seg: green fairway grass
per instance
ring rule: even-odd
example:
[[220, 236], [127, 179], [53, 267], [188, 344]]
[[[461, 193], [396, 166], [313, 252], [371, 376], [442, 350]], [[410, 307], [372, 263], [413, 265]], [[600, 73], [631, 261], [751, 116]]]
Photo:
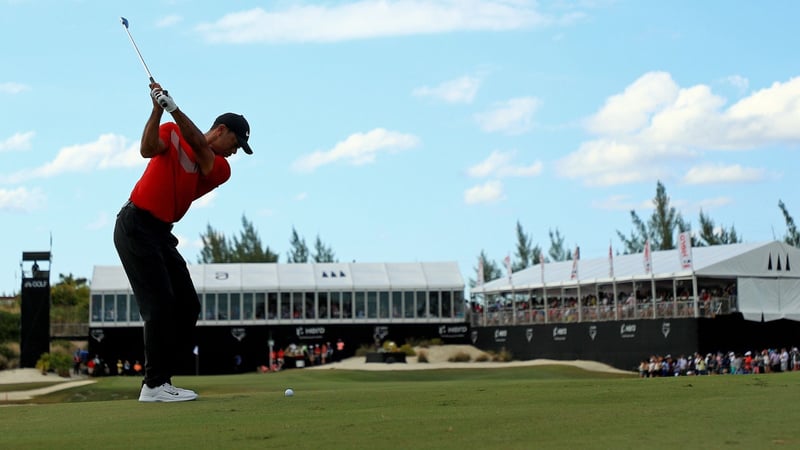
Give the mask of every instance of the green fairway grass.
[[[207, 448], [454, 449], [611, 448], [800, 448], [800, 407], [800, 373], [641, 379], [635, 376], [590, 372], [560, 365], [516, 368], [404, 371], [291, 370], [278, 373], [175, 378], [176, 385], [197, 390], [201, 398], [190, 403], [144, 404], [137, 402], [140, 380], [132, 377], [99, 378], [97, 383], [50, 394], [23, 405], [0, 407], [0, 448], [186, 448], [192, 446]], [[288, 386], [296, 391], [292, 398], [282, 396]]]

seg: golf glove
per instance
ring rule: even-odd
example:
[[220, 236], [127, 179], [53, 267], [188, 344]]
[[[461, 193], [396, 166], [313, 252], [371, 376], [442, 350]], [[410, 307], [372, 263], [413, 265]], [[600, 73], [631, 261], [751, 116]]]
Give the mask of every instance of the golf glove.
[[168, 95], [167, 91], [161, 90], [154, 90], [150, 92], [153, 98], [166, 112], [171, 113], [177, 109], [177, 105], [172, 97]]

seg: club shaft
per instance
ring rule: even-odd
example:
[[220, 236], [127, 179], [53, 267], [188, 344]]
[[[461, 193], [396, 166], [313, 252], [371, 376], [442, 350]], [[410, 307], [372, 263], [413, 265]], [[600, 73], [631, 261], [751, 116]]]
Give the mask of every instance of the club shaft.
[[155, 83], [154, 79], [139, 50], [138, 47], [129, 31], [127, 26], [125, 26], [125, 31], [137, 54], [139, 59], [147, 74], [151, 83]]

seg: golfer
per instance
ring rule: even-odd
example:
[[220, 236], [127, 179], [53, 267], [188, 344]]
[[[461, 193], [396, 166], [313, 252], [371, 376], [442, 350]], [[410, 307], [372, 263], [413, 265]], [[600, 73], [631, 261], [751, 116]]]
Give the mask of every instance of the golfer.
[[[157, 83], [151, 83], [152, 111], [145, 125], [141, 141], [140, 154], [150, 160], [143, 174], [132, 190], [129, 199], [118, 213], [114, 233], [114, 243], [136, 298], [144, 324], [144, 341], [145, 361], [144, 380], [139, 398], [139, 402], [170, 402], [195, 400], [197, 393], [171, 385], [171, 377], [182, 360], [190, 359], [194, 341], [194, 329], [200, 310], [200, 303], [185, 262], [177, 250], [178, 239], [171, 233], [173, 224], [182, 218], [194, 200], [209, 192], [229, 179], [231, 171], [227, 158], [241, 148], [248, 154], [253, 153], [249, 145], [249, 125], [243, 116], [232, 113], [223, 114], [217, 118], [209, 131], [203, 134]], [[170, 113], [174, 121], [160, 124], [164, 110]]]

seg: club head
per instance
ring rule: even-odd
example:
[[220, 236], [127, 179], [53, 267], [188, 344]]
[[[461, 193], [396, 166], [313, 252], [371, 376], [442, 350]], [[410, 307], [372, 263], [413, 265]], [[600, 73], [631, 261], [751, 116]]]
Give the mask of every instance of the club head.
[[121, 21], [121, 22], [126, 29], [129, 27], [129, 24], [127, 19], [123, 17], [120, 17]]

